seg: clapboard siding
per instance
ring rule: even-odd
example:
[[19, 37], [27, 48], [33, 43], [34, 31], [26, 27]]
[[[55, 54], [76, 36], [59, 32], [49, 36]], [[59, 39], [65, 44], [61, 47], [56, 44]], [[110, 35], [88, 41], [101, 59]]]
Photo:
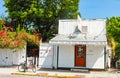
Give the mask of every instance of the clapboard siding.
[[[75, 20], [71, 19], [72, 20], [69, 19], [65, 19], [67, 20], [59, 20], [59, 29], [58, 34], [66, 35], [67, 34], [72, 34], [74, 32], [76, 27], [78, 26], [78, 28], [81, 32], [82, 30], [82, 26], [87, 26], [87, 33], [86, 34], [90, 36], [94, 36], [105, 35], [106, 33], [106, 25], [105, 21], [107, 20], [102, 19], [88, 20], [83, 20], [79, 21]], [[79, 25], [78, 23], [79, 22]]]
[[59, 29], [58, 34], [65, 34], [63, 35], [68, 34], [72, 34], [74, 32], [75, 28], [77, 25], [77, 20], [59, 20]]

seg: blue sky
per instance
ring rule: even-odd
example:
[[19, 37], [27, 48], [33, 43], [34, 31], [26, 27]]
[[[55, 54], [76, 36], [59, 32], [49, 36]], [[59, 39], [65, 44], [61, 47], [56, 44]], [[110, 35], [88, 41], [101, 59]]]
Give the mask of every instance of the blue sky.
[[5, 13], [6, 8], [4, 6], [3, 8], [4, 1], [2, 0], [0, 0], [0, 17], [2, 15], [7, 16], [7, 13]]
[[[120, 16], [120, 7], [119, 9], [120, 5], [120, 0], [80, 0], [79, 11], [81, 14], [82, 18], [103, 18], [115, 16]], [[1, 0], [0, 5], [0, 15], [6, 15], [5, 12], [5, 10], [6, 8], [2, 6], [4, 2], [2, 1], [4, 0]]]
[[120, 16], [120, 0], [80, 0], [80, 3], [79, 10], [82, 16], [82, 18], [103, 18], [115, 16]]

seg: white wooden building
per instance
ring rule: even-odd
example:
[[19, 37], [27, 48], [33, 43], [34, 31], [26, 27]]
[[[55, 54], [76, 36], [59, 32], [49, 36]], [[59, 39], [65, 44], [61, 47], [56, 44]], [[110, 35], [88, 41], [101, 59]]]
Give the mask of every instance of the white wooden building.
[[39, 67], [42, 68], [52, 68], [53, 66], [53, 46], [48, 43], [40, 43], [39, 56]]
[[26, 48], [21, 50], [17, 50], [13, 49], [15, 50], [9, 49], [0, 49], [0, 66], [9, 66], [18, 65], [26, 60]]
[[47, 52], [47, 49], [43, 51], [41, 49], [44, 47], [39, 46], [41, 47], [39, 57], [40, 59], [39, 63], [40, 67], [50, 68], [54, 67], [55, 68], [79, 68], [96, 69], [105, 69], [106, 65], [105, 66], [106, 60], [106, 47], [107, 43], [106, 34], [106, 20], [104, 19], [88, 19], [82, 20], [79, 16], [78, 19], [67, 19], [59, 20], [59, 24], [58, 35], [57, 35], [49, 41], [49, 46], [51, 46], [51, 47]]

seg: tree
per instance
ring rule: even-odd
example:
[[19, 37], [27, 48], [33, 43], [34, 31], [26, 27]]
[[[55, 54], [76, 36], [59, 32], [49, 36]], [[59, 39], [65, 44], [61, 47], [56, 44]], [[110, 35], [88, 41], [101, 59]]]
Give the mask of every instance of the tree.
[[[119, 55], [120, 54], [120, 49], [119, 48], [120, 48], [120, 17], [111, 17], [110, 19], [107, 19], [107, 35], [108, 35], [108, 41], [109, 41], [109, 43], [112, 43], [111, 46], [113, 47], [113, 50], [115, 50], [115, 53], [118, 58], [120, 58], [120, 55]], [[113, 41], [115, 41], [113, 42]], [[113, 44], [114, 43], [114, 44]]]
[[13, 25], [11, 23], [11, 21], [8, 21], [10, 20], [2, 16], [0, 16], [0, 48], [4, 48], [15, 49], [23, 49], [25, 46], [27, 42], [28, 45], [28, 43], [33, 46], [38, 47], [39, 47], [40, 39], [37, 33], [34, 32], [32, 35], [30, 32], [25, 32], [27, 31], [23, 28], [24, 29], [20, 29], [20, 25], [19, 24], [17, 28], [16, 29], [16, 30], [13, 28], [9, 26]]
[[43, 41], [47, 41], [53, 37], [55, 33], [56, 34], [57, 34], [58, 20], [61, 19], [70, 19], [77, 18], [78, 13], [80, 16], [80, 13], [78, 11], [79, 1], [81, 0], [3, 0], [5, 1], [5, 5], [4, 6], [9, 9], [7, 11], [8, 13], [10, 18], [13, 18], [11, 19], [17, 23], [14, 24], [20, 24], [20, 25], [25, 27], [26, 29], [30, 29], [30, 27], [32, 31], [33, 29], [40, 33], [41, 37], [42, 37]]
[[107, 25], [107, 32], [109, 33], [107, 33], [109, 37], [115, 38], [114, 39], [114, 40], [120, 43], [120, 37], [119, 39], [120, 35], [120, 17], [113, 17], [109, 19], [108, 18]]

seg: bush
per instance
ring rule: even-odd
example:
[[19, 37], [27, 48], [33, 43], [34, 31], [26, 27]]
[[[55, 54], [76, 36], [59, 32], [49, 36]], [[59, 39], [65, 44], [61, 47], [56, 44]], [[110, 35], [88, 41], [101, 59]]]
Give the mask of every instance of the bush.
[[27, 44], [25, 43], [28, 43], [32, 45], [39, 46], [39, 39], [40, 41], [38, 34], [36, 33], [31, 34], [31, 33], [26, 32], [24, 28], [20, 30], [20, 26], [19, 25], [17, 29], [16, 30], [16, 32], [13, 28], [5, 26], [4, 25], [4, 24], [0, 22], [0, 28], [1, 26], [0, 31], [0, 48], [5, 48], [16, 49], [14, 48], [19, 49], [25, 48], [23, 47]]

